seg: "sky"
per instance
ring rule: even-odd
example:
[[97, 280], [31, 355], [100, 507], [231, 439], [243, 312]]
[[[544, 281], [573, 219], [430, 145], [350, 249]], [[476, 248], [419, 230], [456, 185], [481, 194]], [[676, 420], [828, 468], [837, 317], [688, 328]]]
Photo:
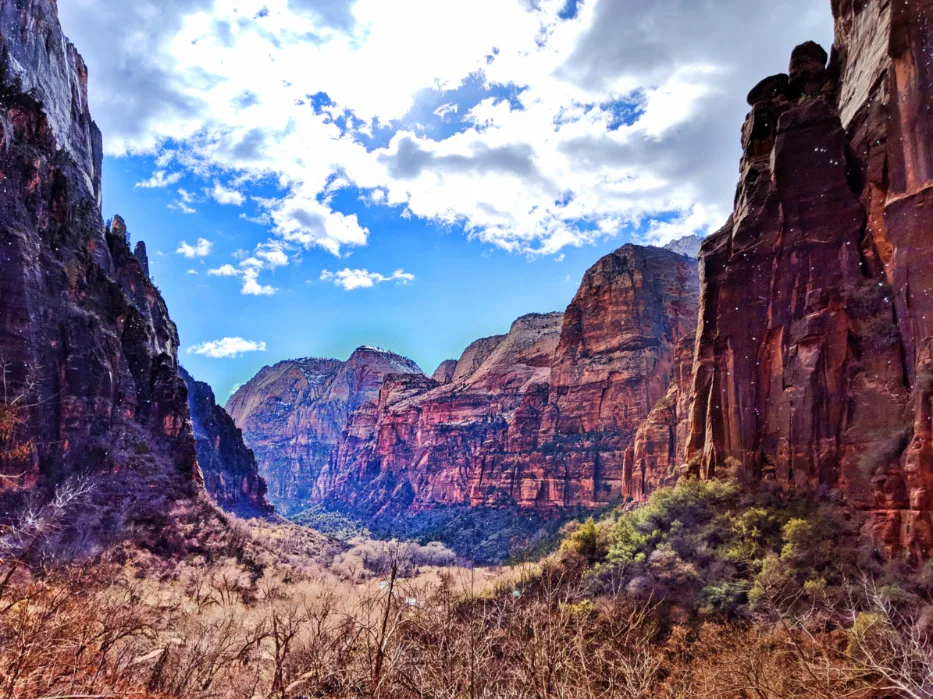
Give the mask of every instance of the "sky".
[[747, 92], [762, 78], [786, 70], [791, 49], [806, 39], [832, 45], [829, 0], [164, 0], [59, 0], [62, 27], [89, 64], [91, 110], [104, 135], [104, 216], [123, 215], [133, 240], [145, 240], [154, 277], [180, 330], [180, 360], [195, 377], [212, 385], [220, 403], [265, 365], [289, 358], [313, 356], [345, 358], [360, 344], [382, 347], [412, 358], [428, 373], [478, 338], [503, 332], [522, 314], [565, 309], [588, 266], [625, 243], [662, 244], [689, 234], [708, 235], [726, 222], [734, 197]]

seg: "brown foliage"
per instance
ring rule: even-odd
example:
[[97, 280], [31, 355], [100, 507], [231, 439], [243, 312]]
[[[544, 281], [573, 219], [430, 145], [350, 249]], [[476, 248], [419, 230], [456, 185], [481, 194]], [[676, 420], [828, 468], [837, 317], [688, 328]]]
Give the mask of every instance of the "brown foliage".
[[403, 579], [405, 546], [387, 547], [390, 565], [384, 576], [360, 581], [341, 579], [322, 568], [299, 569], [278, 560], [258, 569], [228, 557], [208, 563], [196, 557], [167, 569], [139, 556], [130, 563], [57, 568], [38, 577], [24, 567], [10, 571], [0, 591], [0, 699], [73, 696], [207, 697], [379, 697], [383, 698], [536, 697], [630, 698], [651, 697], [729, 697], [765, 699], [792, 697], [928, 697], [933, 668], [923, 614], [913, 606], [898, 605], [867, 584], [851, 609], [836, 610], [837, 624], [827, 624], [827, 613], [793, 618], [782, 615], [734, 624], [714, 620], [681, 622], [672, 608], [634, 602], [622, 595], [594, 595], [592, 579], [573, 568], [550, 562], [523, 570], [491, 589], [483, 579], [483, 571], [447, 568]]

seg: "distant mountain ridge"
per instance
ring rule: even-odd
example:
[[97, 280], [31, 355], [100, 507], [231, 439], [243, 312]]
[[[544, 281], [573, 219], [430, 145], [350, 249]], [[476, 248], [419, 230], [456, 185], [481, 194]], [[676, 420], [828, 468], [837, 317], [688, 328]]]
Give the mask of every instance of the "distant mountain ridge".
[[310, 358], [284, 361], [263, 369], [234, 393], [227, 402], [226, 410], [242, 430], [246, 440], [255, 453], [261, 474], [267, 482], [269, 500], [283, 513], [297, 512], [312, 502], [312, 492], [321, 472], [335, 456], [340, 437], [351, 415], [364, 404], [376, 398], [384, 377], [389, 374], [422, 374], [421, 369], [411, 360], [381, 349], [365, 346], [356, 350], [347, 361]]
[[670, 242], [663, 246], [664, 249], [683, 255], [692, 259], [697, 259], [702, 245], [702, 239], [695, 235], [689, 235]]
[[[401, 373], [385, 366], [378, 380], [371, 383], [368, 399], [357, 393], [356, 408], [331, 414], [324, 437], [313, 422], [298, 416], [326, 412], [329, 402], [299, 391], [277, 394], [290, 378], [268, 380], [277, 368], [266, 368], [233, 396], [228, 407], [261, 460], [268, 459], [265, 472], [281, 507], [293, 511], [310, 502], [349, 508], [368, 516], [447, 506], [595, 507], [623, 498], [641, 499], [650, 491], [640, 484], [659, 482], [672, 474], [634, 478], [631, 473], [638, 429], [672, 385], [677, 344], [694, 336], [698, 289], [697, 264], [682, 255], [658, 248], [627, 245], [602, 259], [589, 271], [567, 313], [531, 314], [515, 320], [509, 332], [471, 342], [458, 360], [444, 362], [430, 379], [405, 360]], [[314, 456], [297, 464], [290, 455], [296, 444]], [[296, 470], [302, 473], [300, 496], [290, 490]], [[291, 362], [275, 365], [298, 381]], [[683, 422], [686, 411], [667, 419]], [[272, 418], [256, 419], [263, 411]]]

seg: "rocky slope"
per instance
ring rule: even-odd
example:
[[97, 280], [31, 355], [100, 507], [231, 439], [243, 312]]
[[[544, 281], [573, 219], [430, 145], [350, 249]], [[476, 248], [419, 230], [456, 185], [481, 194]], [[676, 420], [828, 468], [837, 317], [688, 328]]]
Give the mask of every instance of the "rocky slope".
[[[529, 315], [515, 322], [507, 335], [479, 340], [466, 349], [447, 384], [418, 377], [388, 377], [377, 402], [364, 407], [352, 418], [334, 464], [321, 475], [315, 498], [372, 514], [445, 505], [548, 507], [596, 506], [622, 498], [640, 499], [648, 490], [625, 479], [627, 453], [630, 461], [637, 431], [657, 403], [671, 391], [680, 413], [670, 418], [684, 443], [686, 409], [675, 379], [675, 347], [694, 338], [698, 288], [696, 263], [670, 251], [628, 245], [601, 260], [588, 272], [577, 295], [565, 314]], [[668, 476], [645, 475], [650, 484]], [[655, 464], [643, 464], [644, 471], [653, 471]], [[681, 386], [690, 383], [680, 375]]]
[[188, 399], [196, 442], [197, 457], [207, 491], [214, 501], [225, 509], [244, 516], [260, 516], [269, 514], [274, 510], [266, 499], [266, 484], [260, 476], [254, 455], [245, 445], [241, 431], [223, 408], [216, 404], [214, 393], [208, 384], [195, 380], [183, 367], [179, 367], [180, 374], [187, 387]]
[[695, 235], [689, 235], [682, 238], [672, 241], [662, 247], [667, 250], [683, 255], [692, 259], [697, 259], [703, 240]]
[[3, 364], [5, 414], [14, 413], [13, 430], [0, 430], [1, 511], [9, 513], [22, 492], [37, 490], [46, 493], [80, 473], [94, 477], [97, 508], [86, 508], [88, 532], [98, 519], [116, 532], [121, 522], [156, 522], [167, 514], [171, 500], [196, 494], [200, 478], [191, 423], [177, 364], [178, 337], [163, 300], [146, 273], [144, 264], [130, 250], [124, 222], [118, 217], [108, 229], [101, 220], [101, 136], [88, 111], [86, 68], [76, 49], [63, 38], [54, 0], [0, 0], [0, 182], [0, 358]]
[[732, 470], [752, 481], [771, 480], [796, 489], [839, 489], [852, 504], [872, 513], [870, 528], [878, 545], [891, 553], [905, 550], [921, 554], [933, 548], [933, 450], [930, 421], [933, 320], [933, 250], [930, 199], [933, 156], [928, 147], [932, 126], [929, 54], [933, 44], [933, 3], [833, 0], [837, 36], [828, 70], [825, 51], [810, 43], [795, 49], [788, 74], [766, 79], [748, 95], [752, 107], [743, 132], [744, 153], [735, 211], [725, 228], [704, 242], [701, 254], [702, 296], [694, 389], [696, 396], [688, 444], [690, 466], [704, 477]]
[[458, 360], [450, 359], [452, 360], [446, 360], [439, 365], [432, 376], [433, 380], [441, 384], [447, 384], [452, 382], [458, 364]]
[[301, 511], [311, 500], [311, 494], [321, 472], [335, 457], [338, 443], [350, 416], [364, 404], [376, 398], [386, 374], [411, 374], [422, 376], [420, 369], [408, 359], [375, 348], [361, 347], [345, 362], [328, 359], [307, 359], [287, 361], [263, 369], [232, 396], [225, 407], [242, 432], [246, 443], [253, 449], [262, 475], [269, 487], [269, 499], [283, 513]]
[[528, 393], [547, 380], [551, 358], [559, 340], [562, 314], [528, 315], [516, 321], [507, 335], [484, 339], [472, 344], [462, 355], [451, 383], [444, 386], [423, 376], [388, 376], [376, 404], [364, 407], [351, 421], [334, 465], [323, 473], [315, 494], [319, 500], [340, 502], [371, 514], [440, 505], [472, 503], [477, 476], [485, 461], [502, 460], [521, 446], [508, 437]]

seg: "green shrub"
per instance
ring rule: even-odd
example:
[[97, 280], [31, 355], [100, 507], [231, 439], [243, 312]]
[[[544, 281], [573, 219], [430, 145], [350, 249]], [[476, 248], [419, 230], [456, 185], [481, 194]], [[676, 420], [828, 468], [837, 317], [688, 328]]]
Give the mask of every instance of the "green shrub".
[[[659, 490], [641, 507], [621, 514], [611, 531], [606, 559], [593, 572], [607, 586], [639, 598], [672, 603], [702, 614], [736, 615], [823, 599], [829, 594], [843, 595], [846, 579], [854, 575], [859, 561], [859, 526], [851, 512], [829, 500], [803, 497], [765, 489], [745, 490], [732, 481], [685, 480], [675, 487]], [[599, 561], [595, 525], [580, 527], [565, 540], [563, 547]]]
[[572, 554], [580, 557], [592, 565], [604, 559], [608, 552], [608, 539], [592, 517], [583, 523], [576, 527], [571, 529], [570, 533], [561, 544], [560, 549], [562, 554]]

